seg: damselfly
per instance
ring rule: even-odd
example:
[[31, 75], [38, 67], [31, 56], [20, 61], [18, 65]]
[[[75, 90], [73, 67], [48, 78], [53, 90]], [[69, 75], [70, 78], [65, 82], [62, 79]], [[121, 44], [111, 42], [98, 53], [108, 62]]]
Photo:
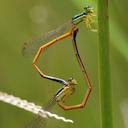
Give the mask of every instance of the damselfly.
[[[56, 103], [61, 106], [65, 101], [66, 100], [70, 97], [69, 96], [73, 94], [75, 90], [75, 85], [77, 85], [77, 81], [75, 79], [71, 78], [67, 81], [67, 85], [65, 86], [64, 84], [63, 87], [59, 89], [49, 101], [44, 107], [41, 107], [45, 110], [50, 111], [50, 110], [55, 103], [56, 105]], [[45, 124], [47, 119], [45, 118], [43, 118], [39, 115], [41, 115], [41, 110], [36, 118], [35, 118], [28, 124], [27, 125], [25, 128], [43, 128], [43, 127]]]
[[[76, 80], [73, 78], [71, 78], [67, 81], [65, 81], [65, 80], [54, 77], [52, 77], [52, 80], [60, 83], [63, 84], [63, 87], [57, 91], [54, 95], [50, 100], [46, 106], [42, 107], [44, 110], [48, 110], [49, 111], [53, 105], [57, 103], [59, 106], [65, 110], [69, 110], [76, 109], [84, 107], [88, 99], [89, 95], [91, 91], [91, 85], [87, 74], [82, 61], [80, 56], [78, 50], [76, 42], [76, 37], [78, 30], [79, 29], [74, 29], [72, 37], [73, 37], [72, 40], [74, 52], [76, 56], [77, 60], [79, 64], [84, 77], [85, 81], [87, 85], [87, 90], [83, 99], [81, 103], [80, 104], [68, 106], [64, 104], [67, 99], [74, 93], [76, 85], [78, 84]], [[28, 124], [26, 128], [43, 128], [43, 127], [45, 123], [46, 119], [41, 117], [40, 115], [41, 113], [39, 112], [37, 117]]]
[[[22, 50], [22, 54], [25, 56], [27, 56], [35, 54], [39, 48], [41, 46], [45, 43], [47, 43], [47, 46], [46, 44], [45, 47], [46, 48], [57, 41], [67, 37], [70, 36], [71, 36], [72, 32], [73, 29], [81, 23], [84, 22], [87, 28], [87, 29], [92, 30], [94, 30], [93, 25], [94, 25], [94, 21], [93, 18], [95, 15], [92, 7], [88, 6], [85, 6], [84, 9], [84, 11], [76, 15], [69, 20], [67, 22], [55, 29], [45, 33], [40, 36], [36, 37], [33, 39], [29, 41], [24, 43]], [[48, 43], [47, 42], [51, 41], [50, 42], [52, 41], [52, 43]]]
[[[65, 80], [51, 76], [44, 74], [37, 65], [36, 63], [42, 51], [47, 48], [53, 44], [54, 44], [60, 40], [70, 36], [73, 37], [73, 44], [74, 52], [77, 58], [77, 60], [81, 69], [82, 73], [83, 73], [87, 88], [88, 88], [83, 101], [82, 100], [82, 104], [79, 105], [69, 106], [68, 107], [63, 105], [64, 104], [60, 104], [60, 106], [64, 109], [68, 110], [73, 109], [80, 108], [84, 106], [87, 100], [91, 90], [91, 85], [89, 81], [89, 79], [83, 64], [81, 58], [80, 58], [76, 43], [76, 37], [78, 30], [77, 28], [78, 24], [84, 21], [85, 22], [87, 27], [90, 29], [91, 29], [92, 19], [93, 15], [94, 17], [94, 12], [92, 8], [93, 7], [87, 6], [84, 8], [84, 12], [83, 12], [79, 14], [74, 16], [71, 21], [70, 23], [72, 27], [71, 27], [69, 31], [61, 35], [56, 37], [56, 38], [45, 44], [40, 46], [33, 60], [32, 64], [33, 66], [37, 71], [40, 75], [42, 77], [50, 80], [55, 81], [64, 85], [68, 85], [68, 84]], [[30, 48], [29, 47], [24, 47], [23, 50], [24, 52], [26, 48]]]
[[[22, 50], [23, 55], [27, 55], [32, 54], [37, 50], [37, 52], [33, 60], [32, 64], [37, 71], [40, 75], [42, 77], [59, 83], [63, 85], [63, 88], [58, 91], [54, 96], [48, 105], [48, 108], [46, 107], [48, 109], [49, 109], [49, 105], [50, 106], [57, 102], [59, 106], [65, 110], [79, 109], [80, 108], [84, 107], [87, 101], [91, 91], [91, 84], [88, 76], [79, 54], [76, 42], [76, 38], [78, 30], [77, 25], [83, 22], [87, 23], [86, 24], [86, 27], [91, 30], [92, 29], [91, 26], [93, 22], [92, 17], [95, 16], [94, 13], [93, 8], [89, 6], [86, 6], [83, 12], [76, 15], [69, 21], [62, 26], [45, 34], [42, 36], [24, 44], [24, 46]], [[74, 53], [77, 59], [77, 61], [83, 74], [84, 79], [87, 87], [84, 97], [81, 103], [80, 104], [72, 105], [69, 106], [64, 104], [65, 100], [67, 100], [69, 96], [73, 93], [75, 88], [74, 87], [77, 83], [75, 79], [69, 79], [68, 81], [55, 77], [44, 74], [36, 64], [37, 61], [43, 49], [47, 48], [58, 41], [67, 37], [72, 37], [72, 41], [73, 45]], [[42, 44], [43, 42], [47, 40], [47, 38], [51, 38], [52, 40], [47, 43], [43, 45]], [[40, 116], [36, 119], [39, 120], [38, 118], [42, 119]], [[68, 32], [65, 31], [68, 29]], [[33, 127], [31, 128], [35, 128], [37, 127]], [[40, 128], [39, 126], [38, 128]]]

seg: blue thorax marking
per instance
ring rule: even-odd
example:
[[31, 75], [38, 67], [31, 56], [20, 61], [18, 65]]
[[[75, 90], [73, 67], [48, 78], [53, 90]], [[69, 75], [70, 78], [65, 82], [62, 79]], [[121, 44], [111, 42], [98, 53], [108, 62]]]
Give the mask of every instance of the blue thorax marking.
[[79, 17], [82, 17], [86, 15], [87, 13], [86, 12], [82, 12], [82, 13], [76, 15], [72, 17], [72, 21], [79, 19]]

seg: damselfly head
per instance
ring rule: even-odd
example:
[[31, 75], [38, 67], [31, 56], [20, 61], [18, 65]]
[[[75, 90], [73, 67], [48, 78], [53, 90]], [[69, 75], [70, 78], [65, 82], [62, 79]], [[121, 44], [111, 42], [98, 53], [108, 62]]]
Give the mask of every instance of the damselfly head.
[[94, 13], [94, 11], [92, 7], [90, 6], [85, 6], [84, 9], [86, 13]]
[[85, 6], [84, 8], [86, 15], [87, 16], [83, 17], [83, 21], [84, 21], [87, 28], [88, 29], [91, 31], [96, 32], [97, 32], [97, 18], [93, 8], [90, 6]]
[[78, 84], [76, 80], [75, 79], [71, 77], [71, 78], [68, 79], [69, 86], [70, 85], [77, 85]]

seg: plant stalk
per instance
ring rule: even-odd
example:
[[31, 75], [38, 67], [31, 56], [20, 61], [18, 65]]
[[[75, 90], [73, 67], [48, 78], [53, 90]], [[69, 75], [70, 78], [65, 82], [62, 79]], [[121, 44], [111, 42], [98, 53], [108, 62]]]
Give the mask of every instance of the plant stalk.
[[98, 28], [99, 46], [99, 75], [100, 93], [100, 100], [101, 118], [101, 128], [113, 128], [112, 111], [112, 104], [111, 87], [111, 82], [110, 65], [110, 53], [109, 36], [109, 23], [108, 6], [108, 0], [98, 0]]

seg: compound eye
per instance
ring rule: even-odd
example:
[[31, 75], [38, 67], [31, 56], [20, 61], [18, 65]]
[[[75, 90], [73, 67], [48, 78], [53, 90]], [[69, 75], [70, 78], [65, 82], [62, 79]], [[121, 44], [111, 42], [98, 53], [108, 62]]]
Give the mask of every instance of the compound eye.
[[72, 77], [68, 79], [68, 81], [72, 81], [74, 79]]
[[86, 10], [92, 7], [90, 6], [85, 6], [84, 9]]

